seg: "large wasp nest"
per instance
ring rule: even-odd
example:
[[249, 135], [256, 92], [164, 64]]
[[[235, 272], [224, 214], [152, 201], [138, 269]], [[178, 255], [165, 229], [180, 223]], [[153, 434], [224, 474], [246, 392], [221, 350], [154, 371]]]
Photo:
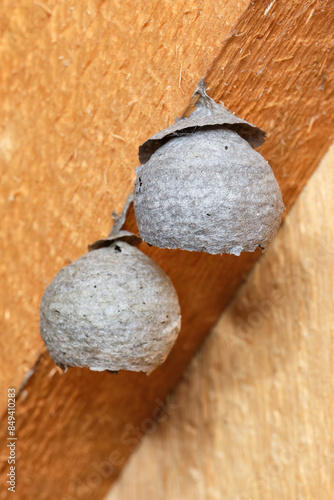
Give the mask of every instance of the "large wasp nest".
[[133, 241], [132, 236], [122, 231], [120, 236], [99, 241], [91, 247], [95, 249], [59, 271], [46, 290], [42, 299], [40, 327], [42, 336], [52, 358], [61, 367], [73, 366], [84, 367], [99, 371], [105, 370], [118, 371], [119, 369], [150, 372], [164, 361], [173, 346], [180, 329], [180, 309], [177, 294], [170, 280], [157, 264], [139, 250], [125, 241]]
[[252, 148], [264, 143], [265, 132], [237, 117], [207, 96], [203, 84], [196, 92], [199, 96], [195, 109], [188, 118], [184, 118], [146, 141], [139, 149], [140, 167], [136, 169], [134, 207], [140, 235], [144, 241], [154, 246], [206, 252], [213, 254], [228, 253], [239, 255], [243, 251], [253, 251], [259, 246], [264, 249], [277, 232], [284, 208], [280, 189], [270, 166], [264, 158]]

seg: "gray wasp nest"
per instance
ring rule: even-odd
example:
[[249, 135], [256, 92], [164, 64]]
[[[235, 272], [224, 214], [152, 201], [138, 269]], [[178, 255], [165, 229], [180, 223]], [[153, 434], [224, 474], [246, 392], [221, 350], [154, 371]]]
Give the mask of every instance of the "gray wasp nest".
[[238, 255], [243, 251], [253, 251], [259, 246], [264, 249], [277, 232], [284, 208], [280, 189], [270, 166], [264, 158], [252, 148], [264, 143], [265, 132], [237, 117], [207, 96], [203, 84], [198, 90], [199, 97], [195, 111], [185, 118], [147, 140], [139, 149], [140, 167], [136, 169], [134, 207], [140, 235], [149, 244], [161, 247], [207, 252], [212, 254], [227, 253]]
[[170, 280], [157, 264], [139, 250], [127, 242], [134, 238], [122, 231], [121, 236], [99, 241], [90, 248], [97, 248], [60, 270], [46, 290], [42, 299], [40, 318], [41, 334], [52, 357], [57, 364], [62, 367], [73, 366], [86, 367], [99, 371], [105, 370], [118, 371], [119, 369], [150, 372], [164, 361], [173, 346], [180, 329], [180, 309], [177, 294]]

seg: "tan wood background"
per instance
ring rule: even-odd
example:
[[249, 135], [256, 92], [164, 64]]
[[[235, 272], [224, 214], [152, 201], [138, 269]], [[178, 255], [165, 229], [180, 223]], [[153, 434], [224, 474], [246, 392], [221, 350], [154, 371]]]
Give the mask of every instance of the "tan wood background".
[[150, 434], [134, 454], [108, 496], [108, 500], [134, 499], [139, 500], [182, 500], [195, 498], [201, 500], [332, 500], [334, 496], [334, 293], [334, 143], [289, 214], [277, 237], [262, 259], [257, 263], [247, 280], [221, 318], [184, 375], [163, 415], [163, 422], [149, 429]]
[[[261, 151], [271, 163], [282, 188], [284, 199], [289, 208], [334, 137], [334, 118], [332, 94], [334, 79], [334, 56], [331, 43], [334, 18], [334, 4], [325, 0], [274, 2], [180, 0], [155, 2], [106, 0], [37, 2], [30, 0], [15, 2], [5, 0], [0, 6], [1, 58], [0, 103], [1, 222], [0, 357], [0, 436], [6, 436], [6, 399], [8, 386], [15, 386], [18, 391], [17, 431], [20, 437], [18, 453], [20, 468], [18, 498], [102, 498], [135, 446], [134, 441], [125, 443], [122, 435], [130, 424], [136, 426], [155, 415], [206, 335], [261, 253], [222, 257], [142, 248], [156, 260], [172, 278], [180, 297], [184, 321], [180, 338], [167, 362], [149, 377], [126, 373], [116, 376], [74, 369], [60, 374], [45, 351], [38, 327], [39, 302], [45, 287], [60, 268], [86, 251], [86, 245], [109, 231], [111, 210], [120, 211], [133, 183], [138, 144], [182, 114], [199, 79], [206, 74], [210, 94], [246, 119], [267, 130], [268, 141]], [[6, 449], [0, 441], [0, 496], [5, 497]], [[109, 460], [112, 450], [119, 454], [112, 457], [113, 471], [102, 480], [94, 465]], [[134, 221], [130, 213], [128, 225], [133, 227]]]

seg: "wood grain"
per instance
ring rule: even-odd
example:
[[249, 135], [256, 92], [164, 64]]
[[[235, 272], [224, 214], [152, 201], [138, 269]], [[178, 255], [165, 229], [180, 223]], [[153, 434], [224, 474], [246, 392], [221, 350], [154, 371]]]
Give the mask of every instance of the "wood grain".
[[155, 427], [132, 457], [106, 499], [167, 500], [205, 499], [244, 500], [328, 500], [333, 498], [334, 484], [333, 454], [334, 446], [333, 418], [334, 404], [334, 236], [331, 222], [334, 214], [334, 143], [289, 214], [276, 239], [261, 260], [256, 264], [247, 281], [225, 312], [184, 375], [166, 410], [164, 422]]
[[[334, 77], [333, 53], [329, 51], [330, 23], [334, 21], [334, 4], [320, 1], [277, 3], [267, 1], [247, 2], [160, 2], [98, 2], [93, 0], [87, 3], [3, 3], [1, 54], [4, 68], [0, 86], [3, 122], [0, 136], [2, 171], [1, 197], [4, 211], [0, 234], [3, 245], [0, 271], [4, 284], [1, 290], [1, 305], [4, 317], [1, 332], [1, 407], [4, 412], [8, 385], [18, 387], [26, 373], [31, 376], [18, 398], [18, 418], [20, 478], [19, 498], [102, 498], [137, 443], [138, 437], [123, 436], [131, 424], [142, 435], [158, 412], [160, 403], [173, 388], [184, 368], [261, 253], [221, 257], [143, 247], [170, 275], [179, 293], [183, 316], [183, 326], [180, 338], [167, 362], [149, 377], [128, 373], [115, 376], [72, 369], [62, 376], [45, 353], [38, 330], [38, 306], [43, 289], [58, 269], [84, 252], [87, 244], [109, 232], [111, 210], [120, 210], [132, 186], [138, 145], [150, 135], [182, 114], [199, 79], [211, 68], [207, 78], [211, 93], [243, 117], [268, 130], [268, 142], [263, 151], [272, 164], [289, 207], [332, 139], [334, 115], [331, 93]], [[110, 459], [114, 468], [104, 475], [95, 468]], [[254, 41], [253, 70], [246, 52], [239, 52]], [[1, 488], [6, 470], [5, 450], [1, 449]], [[276, 43], [274, 48], [258, 41], [259, 29], [266, 39]], [[261, 65], [262, 58], [268, 58], [270, 77]], [[6, 432], [6, 421], [4, 417], [0, 423], [1, 434]], [[127, 225], [133, 226], [134, 220], [130, 213]], [[279, 51], [275, 65], [269, 61]], [[33, 478], [37, 467], [40, 481]], [[119, 451], [118, 460], [109, 454]], [[265, 111], [274, 101], [276, 108]], [[249, 38], [241, 36], [245, 27]], [[281, 100], [283, 83], [286, 97]], [[234, 65], [234, 71], [222, 69]]]
[[[0, 291], [1, 322], [0, 353], [1, 358], [0, 387], [19, 386], [24, 376], [34, 364], [43, 346], [38, 327], [40, 299], [44, 289], [59, 269], [86, 252], [88, 244], [109, 232], [111, 224], [110, 214], [112, 210], [120, 212], [133, 184], [135, 168], [138, 164], [138, 145], [158, 129], [167, 125], [182, 113], [199, 80], [207, 71], [221, 49], [221, 43], [248, 4], [248, 0], [224, 2], [224, 11], [212, 0], [202, 5], [202, 1], [137, 0], [133, 1], [99, 0], [65, 2], [53, 0], [40, 2], [4, 0], [0, 6], [1, 58], [0, 103], [1, 111], [0, 142], [1, 182], [0, 193], [2, 221], [0, 228], [1, 254], [0, 274], [3, 285]], [[5, 408], [6, 391], [0, 391], [0, 410]]]
[[280, 184], [283, 188], [285, 204], [290, 207], [330, 144], [333, 137], [332, 110], [332, 83], [334, 75], [332, 23], [334, 12], [334, 3], [325, 1], [296, 1], [285, 4], [281, 2], [259, 2], [250, 7], [241, 18], [230, 37], [224, 43], [221, 53], [214, 63], [207, 76], [212, 96], [217, 100], [223, 101], [228, 108], [252, 122], [267, 132], [267, 141], [259, 150], [271, 165]]

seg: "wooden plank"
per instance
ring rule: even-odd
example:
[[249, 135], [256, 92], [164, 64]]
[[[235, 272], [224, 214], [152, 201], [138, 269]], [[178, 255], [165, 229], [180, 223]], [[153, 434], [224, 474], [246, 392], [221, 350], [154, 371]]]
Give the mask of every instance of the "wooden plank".
[[236, 499], [241, 500], [285, 499], [324, 500], [332, 498], [334, 489], [334, 473], [332, 458], [334, 444], [333, 421], [334, 395], [334, 236], [331, 222], [334, 211], [334, 142], [288, 216], [276, 239], [251, 274], [208, 338], [182, 379], [167, 408], [165, 421], [155, 428], [134, 454], [108, 496], [108, 500], [131, 498], [138, 500]]
[[[43, 346], [38, 327], [40, 299], [44, 289], [59, 269], [86, 252], [88, 243], [108, 233], [111, 223], [110, 216], [111, 210], [120, 211], [133, 185], [135, 168], [138, 164], [138, 146], [158, 128], [162, 128], [181, 114], [197, 84], [221, 49], [220, 44], [249, 2], [229, 0], [224, 4], [224, 16], [214, 0], [205, 3], [182, 0], [171, 3], [167, 0], [132, 1], [96, 0], [67, 2], [52, 0], [40, 2], [6, 0], [1, 3], [0, 30], [2, 34], [0, 49], [1, 65], [0, 94], [1, 111], [0, 140], [1, 183], [0, 190], [2, 221], [0, 228], [1, 254], [0, 272], [3, 285], [0, 291], [1, 322], [0, 350], [1, 364], [0, 387], [19, 386], [24, 376], [34, 364]], [[6, 391], [0, 391], [0, 412], [5, 408]]]
[[331, 102], [330, 97], [333, 74], [332, 26], [334, 6], [326, 1], [315, 2], [291, 2], [283, 6], [280, 2], [259, 2], [256, 6], [249, 8], [236, 27], [231, 37], [224, 43], [222, 52], [213, 65], [207, 76], [213, 97], [217, 100], [221, 100], [237, 114], [241, 115], [261, 128], [267, 132], [267, 141], [259, 150], [266, 158], [272, 167], [279, 182], [283, 189], [285, 205], [289, 208], [327, 149], [333, 135]]
[[[87, 243], [108, 232], [108, 214], [112, 208], [119, 211], [131, 187], [138, 143], [182, 113], [198, 80], [212, 66], [207, 79], [212, 95], [224, 97], [225, 104], [245, 118], [267, 129], [269, 139], [264, 151], [280, 181], [285, 199], [289, 207], [333, 136], [333, 104], [329, 96], [334, 77], [332, 52], [327, 52], [334, 8], [332, 4], [311, 1], [306, 4], [291, 0], [285, 6], [264, 1], [253, 4], [242, 14], [245, 3], [224, 3], [224, 9], [212, 2], [193, 10], [193, 2], [152, 4], [143, 9], [141, 0], [134, 2], [90, 2], [87, 10], [78, 1], [72, 10], [62, 2], [55, 3], [42, 25], [22, 42], [10, 22], [2, 48], [6, 63], [1, 90], [5, 115], [1, 139], [3, 163], [7, 169], [2, 189], [7, 212], [1, 228], [1, 237], [8, 236], [0, 271], [7, 281], [1, 297], [6, 322], [2, 331], [11, 333], [1, 337], [2, 373], [1, 386], [18, 385], [42, 347], [38, 331], [38, 303], [44, 287], [61, 266], [82, 254]], [[172, 277], [180, 297], [183, 315], [183, 329], [176, 347], [166, 363], [149, 377], [127, 373], [114, 376], [73, 369], [61, 376], [45, 353], [18, 399], [20, 448], [19, 455], [22, 498], [102, 498], [138, 440], [121, 439], [129, 424], [138, 427], [142, 435], [142, 421], [155, 417], [160, 404], [175, 384], [189, 360], [260, 254], [221, 257], [144, 248]], [[281, 47], [280, 57], [291, 58], [271, 66], [269, 90], [267, 72], [262, 70], [261, 61], [275, 50], [258, 41], [259, 30]], [[248, 56], [241, 60], [239, 37], [247, 26], [245, 46], [253, 40], [256, 48], [254, 70], [248, 69]], [[247, 76], [247, 92], [234, 72], [228, 72], [230, 80], [223, 79], [223, 61], [234, 64]], [[28, 2], [19, 6], [8, 3], [7, 15], [16, 28], [17, 19], [24, 26], [23, 8]], [[281, 111], [275, 111], [279, 127], [264, 112], [267, 103], [275, 102]], [[96, 464], [112, 460], [113, 470], [105, 479], [96, 468]], [[281, 100], [281, 76], [287, 72], [287, 65], [297, 69], [286, 81], [285, 99]], [[302, 121], [296, 129], [293, 116], [302, 108]], [[41, 110], [35, 118], [36, 92], [40, 96]], [[232, 97], [225, 89], [234, 82], [236, 86]], [[32, 480], [37, 466], [40, 481]], [[3, 410], [7, 389], [1, 393]], [[118, 450], [121, 455], [116, 459], [109, 454]], [[138, 64], [144, 55], [150, 64]], [[3, 418], [0, 428], [5, 433], [6, 422]], [[128, 225], [135, 223], [130, 215]], [[238, 20], [233, 30], [229, 25]], [[278, 156], [281, 147], [282, 161]]]

